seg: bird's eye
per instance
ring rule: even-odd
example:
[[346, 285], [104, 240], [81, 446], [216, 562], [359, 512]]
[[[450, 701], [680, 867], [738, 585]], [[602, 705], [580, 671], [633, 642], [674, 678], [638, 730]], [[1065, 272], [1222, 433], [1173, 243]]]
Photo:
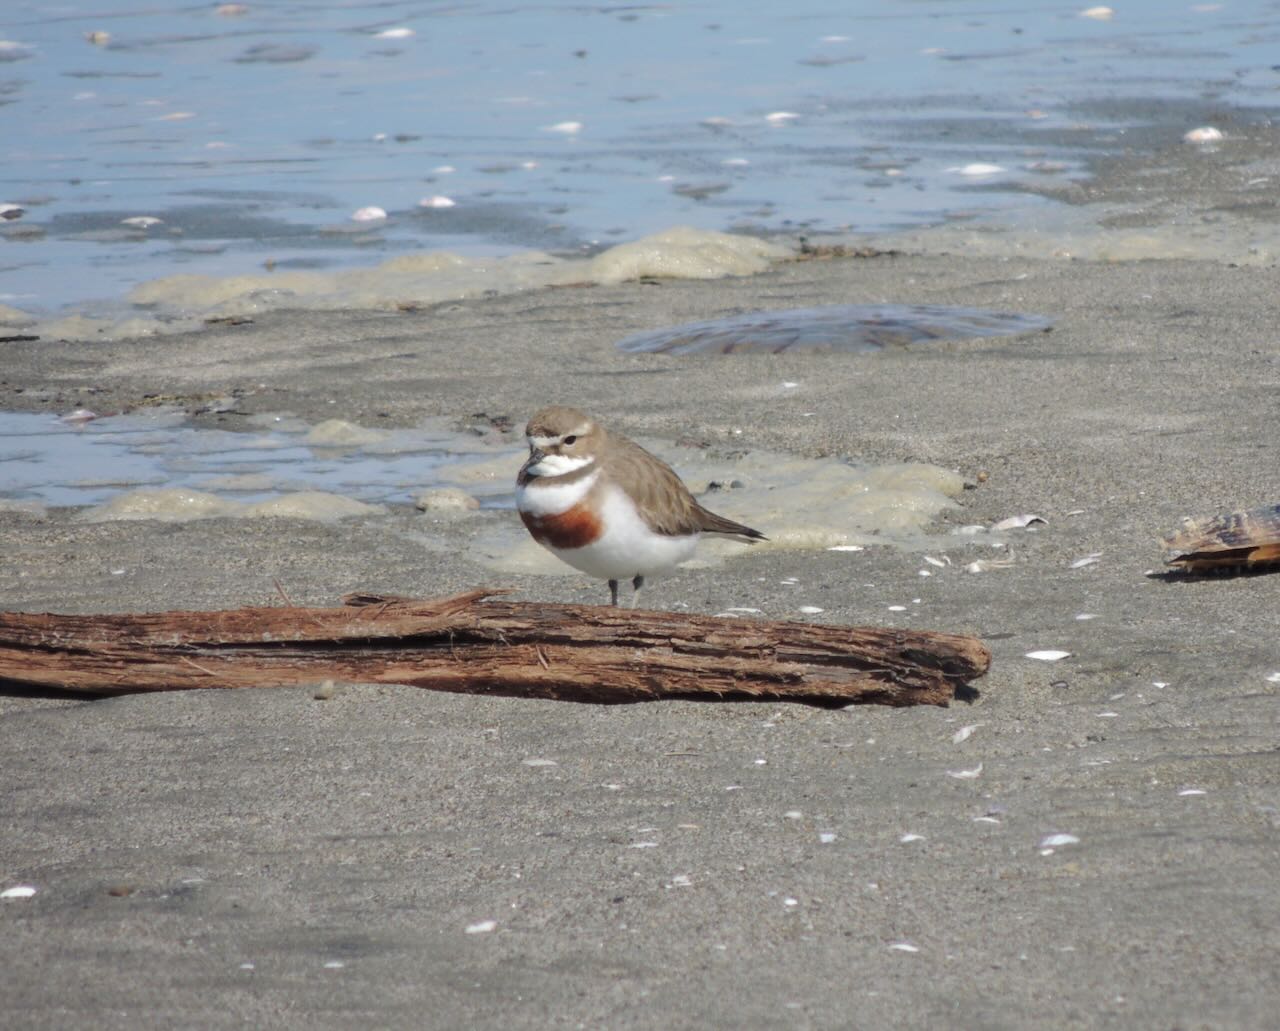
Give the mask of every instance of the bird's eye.
[[563, 438], [563, 444], [572, 446], [577, 440], [577, 436], [572, 434]]

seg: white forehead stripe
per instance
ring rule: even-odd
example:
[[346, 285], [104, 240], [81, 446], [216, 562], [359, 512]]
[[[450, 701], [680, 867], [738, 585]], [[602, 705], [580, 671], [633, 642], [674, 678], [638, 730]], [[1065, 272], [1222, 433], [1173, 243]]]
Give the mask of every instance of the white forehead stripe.
[[554, 436], [536, 435], [527, 435], [528, 442], [534, 447], [542, 449], [561, 443], [569, 436], [581, 437], [587, 434], [594, 428], [592, 423], [586, 422], [566, 434]]

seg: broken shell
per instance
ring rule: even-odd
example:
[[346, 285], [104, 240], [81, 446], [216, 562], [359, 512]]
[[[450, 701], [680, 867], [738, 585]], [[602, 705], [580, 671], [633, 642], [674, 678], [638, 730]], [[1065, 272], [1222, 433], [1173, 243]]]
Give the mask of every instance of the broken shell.
[[88, 409], [80, 408], [60, 417], [59, 421], [69, 425], [81, 425], [94, 420], [99, 417], [96, 413]]
[[1258, 570], [1280, 561], [1280, 504], [1271, 504], [1250, 510], [1233, 512], [1197, 519], [1184, 519], [1180, 530], [1163, 538], [1162, 545], [1166, 552], [1166, 563], [1193, 573], [1222, 571]]
[[387, 218], [387, 212], [380, 207], [374, 206], [367, 206], [356, 210], [351, 216], [351, 220], [359, 222], [364, 222], [384, 220]]
[[981, 573], [996, 569], [1011, 568], [1015, 562], [1011, 559], [979, 559], [969, 563], [964, 567], [966, 572], [973, 573]]
[[1025, 657], [1038, 660], [1051, 662], [1060, 660], [1071, 655], [1071, 653], [1066, 651], [1051, 649], [1033, 651], [1026, 653]]
[[446, 209], [456, 206], [456, 202], [452, 199], [443, 195], [434, 195], [421, 199], [418, 203], [419, 207], [438, 209]]
[[1007, 170], [1003, 167], [995, 164], [976, 162], [961, 166], [953, 166], [946, 169], [946, 171], [955, 173], [969, 177], [983, 177], [998, 174]]
[[1036, 514], [1029, 513], [1008, 517], [992, 525], [991, 531], [1002, 531], [1017, 528], [1025, 528], [1033, 523], [1043, 523], [1047, 524], [1047, 520]]
[[981, 775], [984, 765], [980, 762], [976, 767], [970, 769], [952, 770], [946, 771], [948, 776], [957, 779], [976, 779]]
[[1184, 142], [1195, 144], [1215, 143], [1224, 140], [1224, 135], [1219, 129], [1209, 126], [1192, 129], [1183, 135]]

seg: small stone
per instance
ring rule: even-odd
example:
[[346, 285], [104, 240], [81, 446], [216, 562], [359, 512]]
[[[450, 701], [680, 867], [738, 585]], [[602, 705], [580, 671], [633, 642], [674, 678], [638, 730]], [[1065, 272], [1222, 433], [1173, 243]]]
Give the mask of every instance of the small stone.
[[460, 513], [478, 510], [481, 504], [476, 498], [461, 489], [453, 487], [447, 487], [426, 491], [417, 498], [415, 505], [420, 511], [439, 513]]

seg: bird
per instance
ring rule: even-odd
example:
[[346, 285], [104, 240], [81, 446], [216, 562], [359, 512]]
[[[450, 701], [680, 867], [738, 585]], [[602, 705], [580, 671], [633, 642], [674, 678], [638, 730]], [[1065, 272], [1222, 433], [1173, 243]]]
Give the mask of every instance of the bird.
[[695, 498], [670, 466], [621, 434], [607, 430], [602, 424], [576, 408], [556, 405], [536, 411], [525, 428], [530, 455], [517, 474], [516, 503], [522, 521], [534, 539], [566, 563], [584, 573], [608, 581], [612, 606], [618, 606], [619, 580], [630, 579], [633, 589], [631, 607], [636, 607], [646, 578], [669, 573], [693, 556], [699, 537], [710, 534], [752, 544], [768, 539], [761, 532], [706, 510]]

